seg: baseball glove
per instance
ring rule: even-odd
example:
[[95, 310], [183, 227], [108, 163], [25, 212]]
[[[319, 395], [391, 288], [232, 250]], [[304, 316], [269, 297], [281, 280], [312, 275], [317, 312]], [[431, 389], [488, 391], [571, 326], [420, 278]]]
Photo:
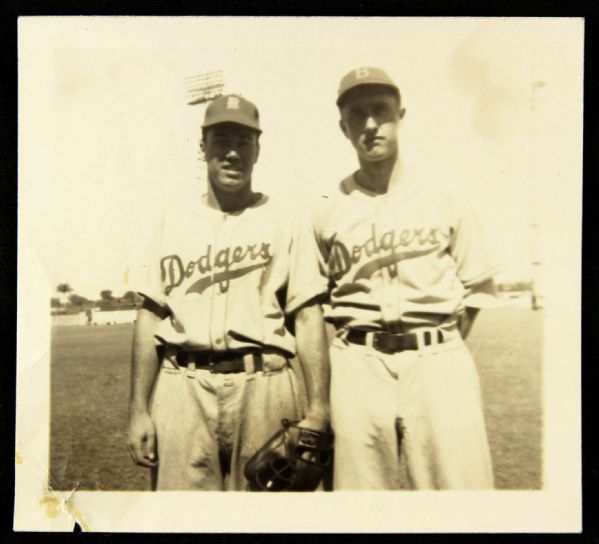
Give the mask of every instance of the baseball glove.
[[254, 491], [314, 491], [318, 486], [322, 478], [324, 469], [330, 464], [332, 455], [333, 437], [331, 433], [300, 427], [295, 423], [283, 418], [282, 423], [283, 427], [272, 436], [247, 462], [244, 469], [244, 474], [249, 483], [249, 490]]

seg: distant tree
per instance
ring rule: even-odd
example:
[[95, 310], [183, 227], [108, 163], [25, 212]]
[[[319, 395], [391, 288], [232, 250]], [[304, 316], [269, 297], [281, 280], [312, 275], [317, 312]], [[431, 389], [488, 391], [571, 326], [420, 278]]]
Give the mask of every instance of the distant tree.
[[71, 305], [78, 306], [83, 306], [89, 303], [90, 301], [85, 297], [76, 294], [72, 294], [69, 298], [69, 301]]
[[497, 290], [500, 292], [518, 292], [527, 291], [532, 289], [532, 282], [513, 282], [511, 283], [501, 283], [497, 285]]
[[100, 308], [104, 310], [114, 309], [119, 306], [119, 300], [114, 297], [112, 290], [108, 289], [100, 291], [101, 300], [100, 298], [99, 304]]
[[112, 290], [106, 289], [100, 292], [101, 299], [104, 301], [109, 301], [113, 300]]
[[60, 299], [62, 304], [66, 304], [68, 295], [70, 293], [73, 291], [72, 287], [67, 283], [61, 283], [57, 285], [56, 290], [60, 295]]
[[128, 301], [135, 302], [137, 296], [135, 292], [130, 290], [130, 291], [125, 292], [122, 297], [123, 300]]
[[60, 307], [62, 306], [59, 298], [57, 297], [52, 297], [50, 303], [51, 301], [51, 307], [54, 308]]
[[519, 282], [517, 285], [517, 290], [523, 291], [532, 290], [532, 282]]
[[124, 307], [136, 307], [141, 305], [141, 297], [134, 291], [126, 291], [120, 299]]

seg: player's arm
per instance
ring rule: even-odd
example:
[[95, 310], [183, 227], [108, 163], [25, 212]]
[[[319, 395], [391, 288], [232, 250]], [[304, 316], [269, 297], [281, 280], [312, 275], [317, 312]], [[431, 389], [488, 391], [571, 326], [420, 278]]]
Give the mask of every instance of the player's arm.
[[304, 419], [300, 422], [300, 426], [321, 430], [326, 429], [330, 418], [329, 405], [329, 393], [330, 371], [328, 348], [328, 343], [321, 306], [317, 299], [313, 299], [298, 310], [295, 315], [295, 328], [298, 357], [305, 379], [308, 401], [308, 408]]
[[155, 428], [150, 416], [149, 407], [149, 401], [159, 369], [159, 364], [154, 341], [154, 335], [160, 322], [163, 318], [161, 309], [147, 299], [144, 299], [144, 304], [138, 312], [134, 330], [133, 340], [129, 413], [128, 442], [129, 449], [132, 459], [138, 464], [149, 467], [154, 467], [157, 463]]
[[455, 215], [453, 232], [450, 244], [450, 252], [456, 263], [457, 276], [462, 282], [466, 291], [463, 303], [465, 310], [459, 318], [458, 324], [461, 335], [465, 340], [472, 329], [473, 324], [481, 309], [497, 306], [496, 291], [493, 277], [501, 270], [488, 253], [482, 226], [472, 206], [453, 200], [452, 205]]
[[329, 421], [329, 384], [330, 380], [329, 345], [321, 305], [322, 300], [328, 296], [329, 285], [328, 270], [320, 242], [320, 208], [305, 207], [295, 217], [295, 227], [290, 250], [289, 282], [287, 296], [286, 313], [294, 318], [297, 354], [304, 378], [308, 400], [308, 408], [301, 426], [318, 430], [325, 430]]
[[465, 311], [460, 317], [458, 323], [459, 328], [462, 338], [465, 340], [469, 334], [476, 318], [482, 308], [496, 306], [496, 288], [494, 280], [492, 278], [471, 287], [468, 294], [464, 299]]

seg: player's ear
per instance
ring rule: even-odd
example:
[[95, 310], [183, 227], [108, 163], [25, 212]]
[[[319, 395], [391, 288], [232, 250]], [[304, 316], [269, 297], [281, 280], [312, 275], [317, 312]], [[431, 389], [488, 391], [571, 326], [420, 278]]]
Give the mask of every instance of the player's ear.
[[399, 117], [399, 120], [403, 119], [404, 115], [405, 117], [406, 109], [402, 107], [400, 107], [400, 108], [398, 113]]
[[199, 145], [199, 149], [198, 158], [202, 161], [206, 161], [205, 146], [205, 141], [203, 136], [200, 140]]
[[349, 138], [348, 134], [347, 127], [342, 118], [339, 121], [339, 125], [341, 130], [346, 137]]
[[256, 153], [254, 161], [254, 163], [257, 162], [260, 152], [260, 146], [259, 135], [257, 135], [256, 138]]

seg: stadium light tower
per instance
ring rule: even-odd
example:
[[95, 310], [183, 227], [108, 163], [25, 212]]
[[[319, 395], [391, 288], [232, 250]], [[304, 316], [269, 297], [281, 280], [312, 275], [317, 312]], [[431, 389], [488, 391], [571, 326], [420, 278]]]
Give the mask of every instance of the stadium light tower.
[[[194, 106], [207, 103], [223, 95], [224, 81], [222, 70], [215, 70], [187, 77], [184, 80], [186, 104]], [[201, 163], [205, 162], [205, 157], [203, 152], [198, 145], [198, 158]], [[205, 168], [199, 168], [199, 177], [200, 181], [205, 182]]]
[[186, 77], [184, 81], [187, 104], [191, 105], [195, 105], [208, 102], [222, 95], [224, 87], [223, 73], [222, 70], [201, 73], [193, 76]]
[[[532, 276], [531, 305], [533, 310], [543, 309], [545, 301], [544, 268], [541, 251], [541, 244], [542, 226], [539, 219], [538, 212], [538, 206], [539, 184], [538, 173], [535, 165], [537, 154], [536, 138], [538, 137], [536, 120], [537, 112], [537, 91], [545, 86], [544, 82], [533, 78], [531, 85], [531, 136], [532, 156], [530, 161], [531, 169], [531, 212], [532, 219], [531, 224], [531, 254]], [[533, 57], [532, 72], [534, 76], [534, 58]]]

